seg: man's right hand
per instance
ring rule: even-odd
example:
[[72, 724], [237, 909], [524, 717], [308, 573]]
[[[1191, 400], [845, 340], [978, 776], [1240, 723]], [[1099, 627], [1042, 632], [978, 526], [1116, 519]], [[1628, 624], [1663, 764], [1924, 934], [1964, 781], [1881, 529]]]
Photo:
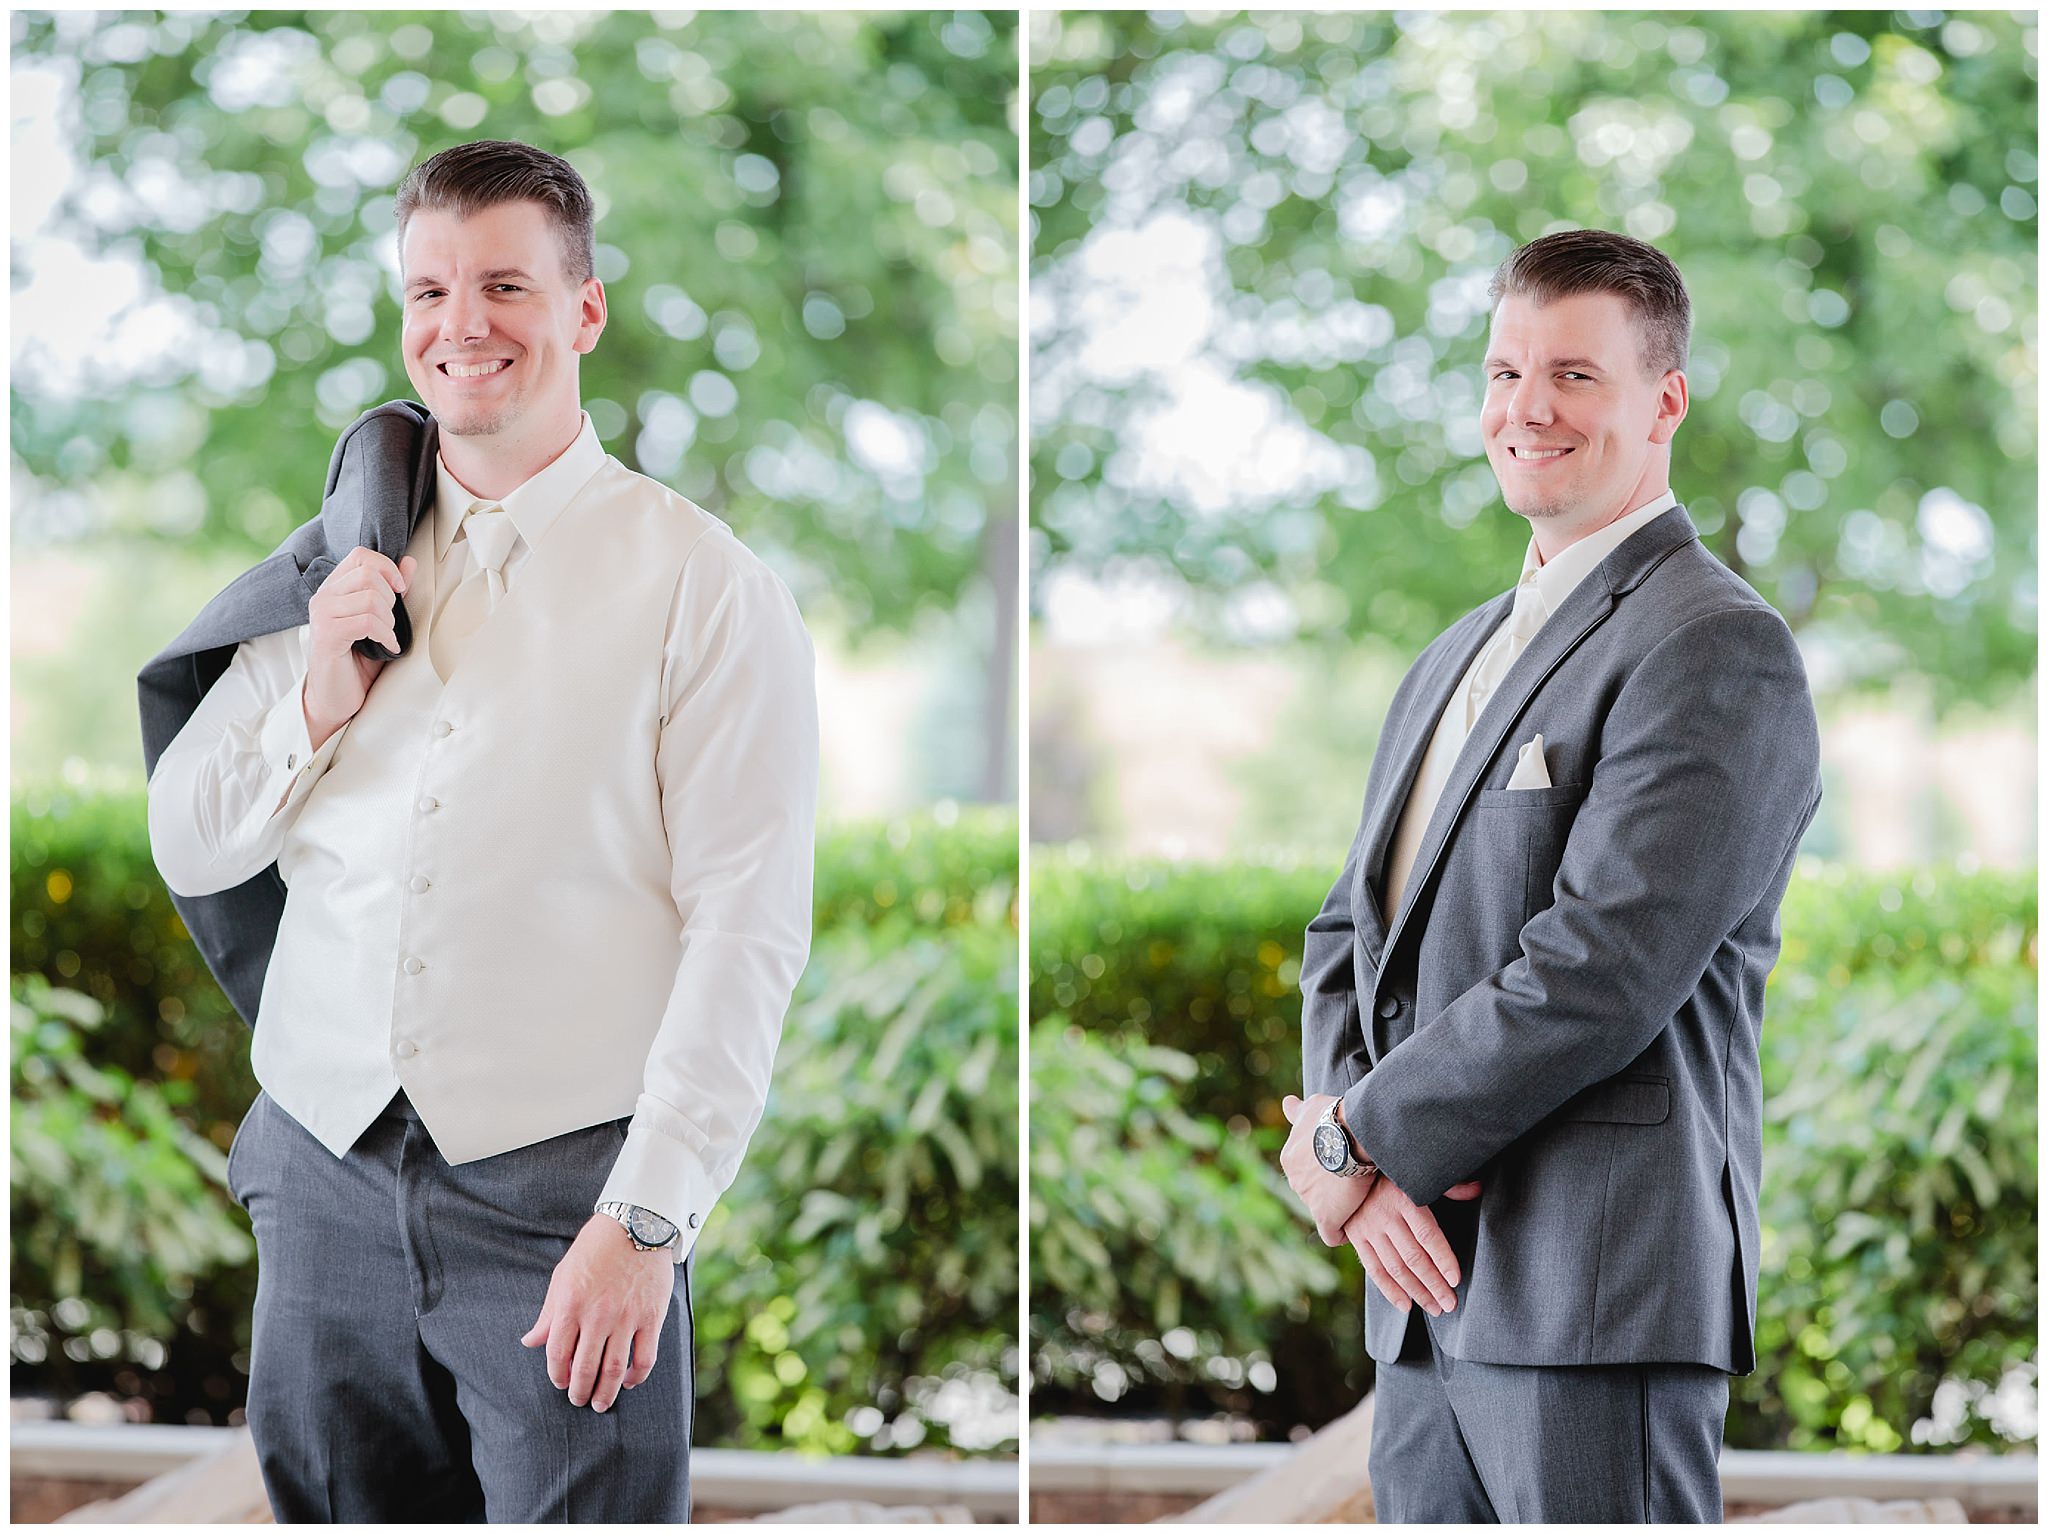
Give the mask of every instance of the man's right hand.
[[336, 565], [309, 603], [310, 641], [308, 674], [301, 699], [312, 747], [316, 750], [361, 709], [371, 685], [386, 661], [363, 657], [352, 648], [357, 639], [372, 638], [395, 652], [397, 645], [393, 614], [398, 595], [408, 588], [417, 561], [408, 554], [399, 565], [373, 549], [360, 545]]
[[[1344, 1234], [1351, 1242], [1372, 1281], [1396, 1308], [1406, 1313], [1411, 1303], [1420, 1303], [1432, 1316], [1455, 1308], [1454, 1288], [1459, 1281], [1459, 1265], [1431, 1210], [1413, 1203], [1385, 1174], [1374, 1177], [1364, 1202], [1344, 1225]], [[1474, 1179], [1448, 1188], [1444, 1196], [1462, 1201], [1478, 1197], [1482, 1184]]]

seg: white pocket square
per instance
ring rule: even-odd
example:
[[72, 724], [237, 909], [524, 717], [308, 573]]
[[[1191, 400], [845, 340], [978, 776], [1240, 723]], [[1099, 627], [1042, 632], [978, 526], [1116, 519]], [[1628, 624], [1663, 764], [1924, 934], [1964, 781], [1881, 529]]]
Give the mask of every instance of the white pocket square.
[[1529, 742], [1521, 746], [1516, 767], [1507, 786], [1509, 790], [1547, 788], [1552, 786], [1544, 760], [1544, 739], [1539, 733]]

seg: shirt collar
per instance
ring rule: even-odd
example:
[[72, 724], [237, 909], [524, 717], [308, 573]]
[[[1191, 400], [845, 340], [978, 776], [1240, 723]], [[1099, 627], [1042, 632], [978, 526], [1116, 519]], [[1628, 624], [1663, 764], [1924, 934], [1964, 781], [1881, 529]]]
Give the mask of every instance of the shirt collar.
[[[504, 497], [490, 503], [504, 508], [527, 547], [533, 548], [573, 498], [580, 492], [603, 464], [605, 456], [587, 411], [580, 411], [580, 431], [566, 450]], [[465, 515], [474, 501], [487, 499], [470, 491], [452, 474], [438, 452], [436, 456], [437, 483], [434, 520], [437, 559], [445, 556]]]
[[1546, 562], [1541, 559], [1534, 537], [1530, 538], [1518, 584], [1533, 583], [1547, 613], [1555, 613], [1579, 583], [1630, 535], [1678, 504], [1675, 494], [1668, 489], [1660, 496], [1568, 546]]

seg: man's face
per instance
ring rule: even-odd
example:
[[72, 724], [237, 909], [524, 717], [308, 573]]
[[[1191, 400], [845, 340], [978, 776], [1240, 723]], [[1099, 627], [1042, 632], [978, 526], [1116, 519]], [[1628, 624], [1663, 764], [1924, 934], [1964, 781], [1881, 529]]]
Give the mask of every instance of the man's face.
[[[421, 209], [408, 220], [400, 255], [404, 292], [402, 348], [408, 378], [447, 435], [476, 438], [541, 429], [579, 409], [577, 356], [592, 349], [606, 319], [602, 287], [594, 278], [577, 284], [564, 273], [561, 243], [540, 203], [521, 200], [485, 208], [465, 221], [446, 210]], [[504, 363], [480, 376], [463, 376], [448, 369]]]
[[1481, 423], [1486, 452], [1510, 510], [1528, 519], [1563, 518], [1597, 528], [1661, 493], [1668, 483], [1668, 444], [1686, 410], [1686, 389], [1682, 372], [1650, 373], [1645, 370], [1639, 329], [1628, 300], [1618, 294], [1590, 292], [1540, 305], [1528, 297], [1507, 294], [1498, 303], [1491, 329]]

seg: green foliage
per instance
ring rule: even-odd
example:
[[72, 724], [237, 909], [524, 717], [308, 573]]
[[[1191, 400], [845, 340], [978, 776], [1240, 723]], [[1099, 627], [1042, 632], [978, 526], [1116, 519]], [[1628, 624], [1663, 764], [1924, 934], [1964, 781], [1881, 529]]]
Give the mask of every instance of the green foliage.
[[[714, 1212], [695, 1270], [699, 1378], [698, 1443], [824, 1450], [999, 1446], [1014, 1433], [1016, 1274], [1016, 819], [996, 812], [950, 811], [821, 835], [814, 952], [786, 1025], [768, 1110], [738, 1180]], [[53, 787], [21, 791], [12, 803], [11, 948], [15, 981], [12, 1300], [16, 1389], [68, 1396], [96, 1388], [144, 1401], [155, 1420], [223, 1421], [242, 1399], [255, 1271], [246, 1218], [221, 1187], [227, 1145], [256, 1088], [247, 1067], [248, 1034], [199, 962], [149, 858], [144, 798], [135, 791]]]
[[17, 1359], [40, 1364], [56, 1346], [73, 1363], [122, 1357], [161, 1358], [163, 1347], [196, 1283], [215, 1269], [251, 1261], [254, 1246], [245, 1229], [220, 1217], [226, 1177], [225, 1155], [180, 1115], [191, 1094], [185, 1082], [138, 1080], [118, 1066], [96, 1064], [92, 1057], [107, 1014], [95, 1000], [31, 974], [12, 984], [10, 1078], [12, 1097], [10, 1219], [15, 1250], [35, 1252], [48, 1280], [42, 1308], [15, 1295], [13, 1351]]
[[972, 1449], [1015, 1445], [1017, 1376], [1017, 1124], [1015, 822], [1009, 821], [1008, 863], [981, 864], [984, 887], [952, 921], [900, 917], [871, 927], [843, 925], [820, 937], [785, 1033], [769, 1114], [735, 1185], [713, 1214], [697, 1289], [701, 1440], [751, 1448], [798, 1447], [826, 1452], [933, 1444]]
[[1267, 1149], [1243, 1128], [1187, 1113], [1183, 1100], [1199, 1066], [1180, 1051], [1127, 1039], [1092, 1036], [1055, 1013], [1034, 1025], [1031, 1136], [1032, 1316], [1035, 1379], [1060, 1385], [1084, 1380], [1099, 1398], [1115, 1402], [1133, 1387], [1160, 1391], [1176, 1410], [1190, 1391], [1272, 1389], [1268, 1336], [1276, 1312], [1308, 1321], [1311, 1299], [1336, 1290], [1340, 1271], [1301, 1238], [1285, 1184]]
[[[1733, 1382], [1730, 1446], [1901, 1450], [1940, 1446], [1932, 1433], [1914, 1434], [1945, 1379], [1980, 1393], [2035, 1356], [2038, 919], [2033, 876], [1925, 870], [1905, 877], [1802, 865], [1781, 908], [1782, 952], [1770, 982], [1763, 1046], [1765, 1145], [1757, 1372]], [[1360, 1332], [1363, 1273], [1346, 1261], [1334, 1290], [1306, 1279], [1278, 1303], [1229, 1265], [1197, 1282], [1157, 1254], [1157, 1205], [1132, 1218], [1096, 1188], [1095, 1176], [1120, 1189], [1127, 1175], [1113, 1148], [1154, 1168], [1137, 1181], [1193, 1196], [1191, 1180], [1217, 1175], [1215, 1147], [1241, 1146], [1246, 1166], [1228, 1195], [1246, 1246], [1289, 1242], [1316, 1265], [1327, 1260], [1298, 1207], [1271, 1173], [1286, 1131], [1278, 1100], [1300, 1086], [1298, 972], [1302, 927], [1321, 903], [1334, 869], [1103, 863], [1041, 854], [1032, 869], [1033, 1256], [1086, 1246], [1099, 1275], [1071, 1301], [1033, 1272], [1034, 1410], [1084, 1409], [1119, 1396], [1178, 1411], [1217, 1408], [1248, 1414], [1273, 1434], [1335, 1416], [1370, 1382]], [[1196, 1333], [1198, 1359], [1271, 1357], [1274, 1381], [1250, 1389], [1162, 1350], [1169, 1315]], [[1980, 1412], [1942, 1442], [2004, 1443]], [[1060, 1148], [1075, 1133], [1111, 1152], [1091, 1159]], [[1180, 1169], [1149, 1157], [1175, 1141]]]
[[1040, 569], [1136, 562], [1223, 597], [1271, 580], [1289, 593], [1303, 633], [1380, 637], [1408, 655], [1507, 581], [1528, 534], [1501, 506], [1477, 431], [1488, 275], [1515, 246], [1557, 227], [1618, 229], [1658, 243], [1685, 271], [1695, 314], [1690, 416], [1674, 442], [1673, 484], [1710, 546], [1799, 626], [1833, 636], [1854, 678], [1880, 688], [1915, 670], [1940, 682], [1945, 700], [2010, 694], [2034, 675], [2038, 25], [2030, 12], [1042, 13], [1031, 22], [1031, 157], [1033, 476]]
[[82, 164], [50, 222], [93, 256], [133, 254], [194, 337], [143, 374], [98, 370], [80, 391], [44, 356], [16, 372], [14, 448], [41, 495], [89, 487], [96, 512], [116, 532], [222, 541], [257, 557], [314, 510], [335, 433], [369, 403], [410, 392], [400, 358], [392, 192], [409, 166], [452, 144], [488, 137], [526, 140], [572, 160], [599, 201], [597, 274], [607, 285], [609, 325], [582, 367], [582, 398], [609, 452], [703, 503], [793, 575], [807, 609], [834, 607], [850, 632], [898, 628], [986, 589], [984, 535], [1014, 516], [1017, 305], [1014, 13], [545, 12], [339, 11], [12, 14], [15, 79], [56, 75], [74, 91], [58, 134]]

